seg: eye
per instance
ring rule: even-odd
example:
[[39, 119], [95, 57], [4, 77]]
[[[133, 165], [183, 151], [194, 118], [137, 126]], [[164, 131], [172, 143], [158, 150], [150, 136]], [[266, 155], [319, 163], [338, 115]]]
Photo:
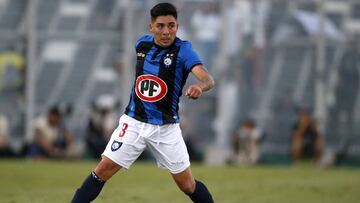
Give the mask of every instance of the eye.
[[165, 26], [162, 24], [158, 24], [157, 23], [156, 28], [161, 29]]
[[169, 25], [169, 29], [176, 29], [177, 28], [177, 24], [176, 23], [172, 23], [170, 24]]

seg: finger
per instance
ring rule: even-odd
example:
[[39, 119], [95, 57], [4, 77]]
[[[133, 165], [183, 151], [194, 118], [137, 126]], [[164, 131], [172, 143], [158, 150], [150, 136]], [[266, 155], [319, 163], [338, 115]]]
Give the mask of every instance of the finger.
[[193, 94], [191, 89], [189, 88], [186, 93], [186, 96], [191, 96]]
[[188, 98], [192, 98], [193, 96], [192, 91], [191, 93], [190, 91], [186, 93], [186, 95]]

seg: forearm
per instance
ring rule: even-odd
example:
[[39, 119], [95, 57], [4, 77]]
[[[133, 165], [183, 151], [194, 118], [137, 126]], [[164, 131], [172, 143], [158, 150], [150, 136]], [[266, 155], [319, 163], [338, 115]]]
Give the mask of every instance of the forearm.
[[208, 75], [204, 77], [205, 78], [200, 79], [198, 83], [197, 83], [203, 92], [207, 91], [213, 88], [215, 84], [215, 82], [211, 75]]
[[4, 135], [0, 135], [0, 148], [3, 147], [4, 147], [8, 146], [9, 142], [6, 136]]
[[38, 146], [39, 146], [50, 155], [51, 155], [54, 149], [52, 145], [49, 143], [43, 138], [36, 138], [36, 140], [35, 141]]
[[199, 81], [195, 84], [189, 86], [186, 91], [186, 96], [191, 99], [197, 99], [201, 96], [203, 92], [207, 91], [214, 87], [215, 83], [213, 78], [208, 72], [202, 65], [197, 65], [192, 69], [192, 73], [195, 75], [198, 80]]
[[73, 144], [75, 140], [74, 139], [73, 133], [72, 135], [71, 132], [70, 132], [66, 130], [65, 131], [64, 135], [65, 139], [65, 142], [69, 145]]

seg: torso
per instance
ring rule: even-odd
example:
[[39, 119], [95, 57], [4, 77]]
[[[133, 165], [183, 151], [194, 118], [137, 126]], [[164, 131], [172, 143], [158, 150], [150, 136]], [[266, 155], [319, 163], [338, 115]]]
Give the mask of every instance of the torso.
[[161, 125], [171, 123], [179, 123], [178, 109], [178, 105], [182, 90], [190, 71], [193, 66], [201, 63], [201, 61], [192, 49], [188, 42], [185, 42], [177, 38], [172, 46], [168, 48], [162, 48], [154, 44], [151, 36], [146, 35], [139, 39], [136, 47], [137, 57], [135, 81], [130, 100], [125, 112], [129, 116], [141, 121], [157, 125]]

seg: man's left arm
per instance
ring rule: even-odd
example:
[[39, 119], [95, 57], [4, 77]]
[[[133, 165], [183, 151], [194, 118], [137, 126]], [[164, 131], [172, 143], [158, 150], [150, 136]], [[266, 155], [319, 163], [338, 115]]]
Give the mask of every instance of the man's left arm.
[[198, 83], [190, 85], [187, 89], [185, 95], [190, 99], [197, 99], [201, 96], [203, 92], [207, 91], [213, 88], [215, 84], [215, 82], [213, 78], [209, 73], [204, 67], [203, 65], [199, 64], [192, 68], [192, 72], [196, 77], [198, 79]]

